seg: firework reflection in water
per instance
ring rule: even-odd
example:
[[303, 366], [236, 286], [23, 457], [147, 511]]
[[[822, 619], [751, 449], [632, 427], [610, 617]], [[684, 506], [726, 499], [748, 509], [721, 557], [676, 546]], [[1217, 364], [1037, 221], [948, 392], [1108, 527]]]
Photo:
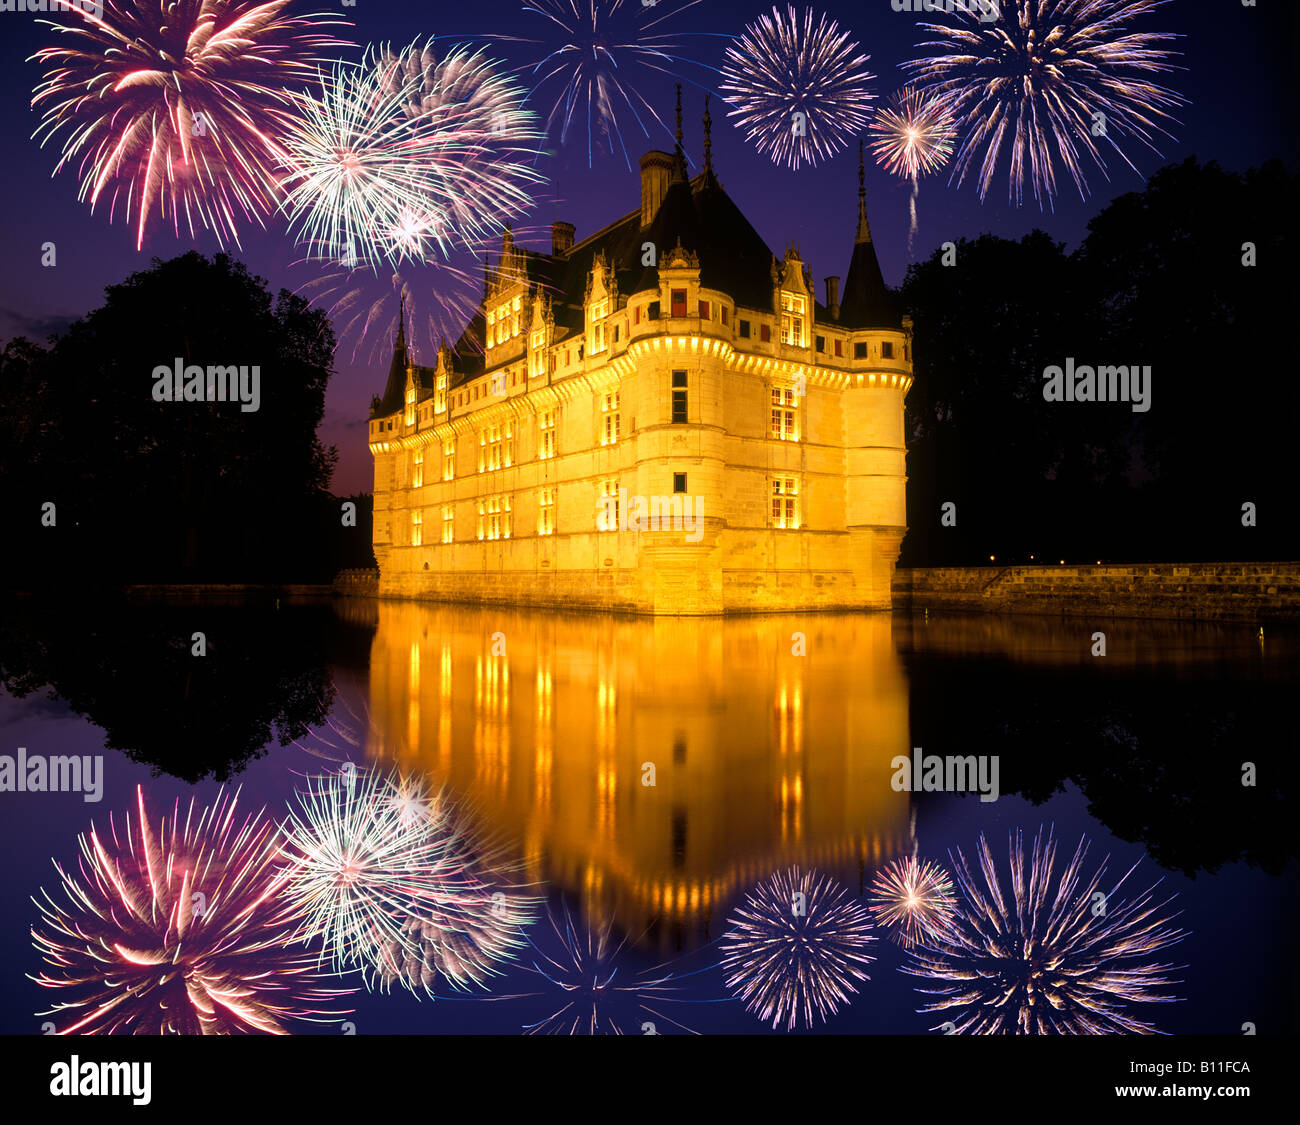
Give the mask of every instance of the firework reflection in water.
[[305, 942], [320, 938], [337, 971], [360, 970], [367, 986], [389, 990], [394, 984], [431, 995], [436, 972], [455, 990], [481, 986], [527, 943], [521, 930], [532, 920], [533, 900], [514, 889], [507, 894], [479, 876], [484, 867], [445, 796], [432, 797], [422, 780], [380, 774], [345, 763], [341, 773], [312, 779], [285, 828], [290, 858], [288, 892], [308, 919], [297, 935]]
[[1175, 982], [1168, 974], [1182, 967], [1147, 960], [1153, 954], [1182, 940], [1187, 932], [1172, 928], [1165, 910], [1173, 900], [1155, 901], [1157, 883], [1125, 901], [1118, 896], [1137, 863], [1106, 893], [1101, 890], [1107, 861], [1088, 877], [1082, 871], [1089, 843], [1082, 837], [1071, 860], [1057, 873], [1055, 839], [1039, 830], [1027, 859], [1020, 829], [1009, 843], [1010, 884], [1005, 888], [983, 834], [977, 848], [981, 875], [973, 873], [964, 854], [958, 851], [952, 866], [962, 901], [942, 930], [921, 939], [902, 971], [923, 981], [916, 990], [935, 999], [919, 1011], [943, 1014], [958, 1034], [1155, 1034], [1157, 1028], [1129, 1012], [1130, 1005], [1177, 1000], [1158, 990]]
[[727, 986], [744, 1001], [747, 1009], [777, 1029], [783, 1021], [787, 1030], [812, 1026], [814, 1013], [824, 1023], [857, 993], [856, 983], [870, 978], [866, 967], [876, 958], [868, 951], [875, 940], [870, 914], [839, 884], [827, 876], [795, 867], [774, 874], [751, 892], [732, 914], [720, 943]]
[[890, 862], [878, 871], [869, 892], [869, 906], [877, 925], [885, 929], [896, 942], [906, 948], [914, 944], [925, 935], [936, 933], [942, 929], [954, 908], [953, 884], [946, 871], [940, 865], [906, 856]]
[[48, 967], [34, 980], [66, 998], [45, 1014], [67, 1019], [59, 1033], [158, 1034], [285, 1033], [294, 1021], [335, 1022], [345, 1013], [332, 1011], [329, 1003], [348, 991], [327, 986], [317, 971], [316, 957], [306, 951], [291, 951], [290, 940], [301, 918], [286, 896], [278, 832], [262, 812], [238, 820], [237, 799], [220, 792], [214, 804], [197, 812], [193, 799], [182, 819], [177, 802], [171, 818], [152, 826], [139, 788], [135, 823], [128, 813], [121, 828], [111, 819], [106, 837], [93, 828], [79, 839], [82, 854], [78, 872], [57, 867], [68, 902], [57, 905], [45, 891], [37, 902], [43, 920], [31, 934]]

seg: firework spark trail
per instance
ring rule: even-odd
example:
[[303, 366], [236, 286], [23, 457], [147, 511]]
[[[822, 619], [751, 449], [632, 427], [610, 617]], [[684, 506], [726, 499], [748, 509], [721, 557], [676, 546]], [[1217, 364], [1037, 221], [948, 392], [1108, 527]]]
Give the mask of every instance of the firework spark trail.
[[453, 988], [480, 985], [525, 943], [520, 930], [531, 920], [532, 904], [526, 897], [496, 891], [475, 872], [471, 845], [458, 830], [448, 801], [430, 796], [422, 782], [346, 767], [342, 773], [313, 779], [285, 827], [288, 857], [287, 895], [306, 918], [297, 935], [302, 941], [323, 940], [322, 959], [329, 957], [337, 971], [360, 970], [367, 987], [401, 985], [414, 991], [431, 991], [431, 971], [439, 969]]
[[870, 915], [837, 882], [814, 871], [802, 872], [796, 867], [775, 874], [759, 885], [734, 912], [720, 943], [726, 983], [745, 1002], [747, 1009], [776, 1029], [784, 1019], [786, 1030], [793, 1029], [802, 1017], [804, 1027], [812, 1027], [814, 1010], [823, 1023], [857, 992], [854, 983], [870, 978], [865, 968], [876, 958], [868, 952], [874, 937]]
[[928, 861], [919, 861], [913, 856], [891, 862], [878, 872], [870, 889], [869, 905], [877, 925], [886, 929], [905, 949], [924, 937], [938, 932], [946, 923], [954, 907], [952, 880], [942, 867]]
[[222, 245], [228, 237], [238, 244], [237, 225], [241, 217], [261, 223], [281, 200], [279, 169], [285, 155], [277, 137], [290, 116], [285, 88], [311, 79], [324, 49], [347, 46], [325, 29], [350, 23], [327, 14], [288, 15], [288, 0], [178, 0], [165, 4], [136, 0], [106, 0], [102, 16], [74, 5], [75, 24], [39, 21], [70, 37], [70, 45], [42, 48], [32, 58], [46, 70], [30, 104], [43, 112], [36, 136], [42, 143], [62, 135], [63, 151], [54, 173], [75, 162], [80, 180], [79, 198], [94, 207], [107, 195], [111, 222], [121, 202], [129, 223], [135, 214], [137, 250], [142, 247], [147, 224], [155, 211], [170, 218], [178, 238], [182, 214], [193, 237], [196, 221], [211, 230]]
[[287, 209], [293, 231], [312, 257], [353, 267], [362, 262], [378, 272], [440, 256], [494, 233], [533, 204], [530, 187], [541, 179], [530, 164], [537, 135], [521, 89], [495, 62], [480, 52], [457, 46], [439, 60], [430, 45], [415, 43], [395, 53], [389, 46], [369, 49], [360, 64], [341, 62], [321, 73], [319, 89], [293, 97], [296, 114], [285, 136]]
[[651, 136], [647, 122], [654, 121], [666, 134], [669, 128], [640, 91], [639, 84], [652, 73], [671, 75], [688, 60], [682, 56], [687, 36], [670, 25], [702, 0], [647, 5], [637, 0], [523, 0], [522, 13], [542, 20], [540, 38], [500, 34], [486, 38], [528, 44], [539, 49], [542, 57], [529, 69], [534, 78], [534, 95], [543, 100], [553, 99], [544, 127], [548, 136], [558, 127], [560, 144], [565, 142], [576, 123], [586, 131], [588, 166], [592, 165], [598, 135], [607, 139], [612, 153], [616, 146], [631, 169], [631, 159], [623, 139], [623, 120], [630, 116], [645, 137]]
[[662, 964], [634, 973], [625, 971], [625, 955], [632, 938], [629, 934], [616, 941], [612, 917], [599, 926], [585, 926], [575, 920], [565, 904], [558, 922], [555, 913], [549, 913], [550, 931], [556, 940], [554, 948], [544, 948], [540, 940], [528, 939], [535, 955], [527, 969], [547, 982], [545, 993], [527, 993], [491, 998], [504, 1001], [531, 999], [558, 991], [560, 1004], [544, 1017], [523, 1027], [526, 1034], [646, 1034], [646, 1024], [656, 1020], [689, 1034], [699, 1034], [663, 1009], [666, 1004], [700, 1003], [683, 997], [681, 981], [695, 973], [678, 974]]
[[797, 170], [804, 161], [812, 166], [835, 155], [867, 126], [874, 97], [869, 88], [874, 76], [865, 68], [869, 58], [835, 21], [822, 14], [814, 25], [814, 9], [806, 8], [799, 13], [789, 4], [784, 14], [777, 7], [749, 26], [725, 53], [719, 90], [732, 108], [728, 111], [760, 152]]
[[138, 820], [133, 824], [128, 814], [121, 837], [111, 818], [108, 839], [94, 829], [79, 838], [82, 855], [77, 873], [56, 866], [69, 904], [59, 905], [42, 889], [40, 926], [32, 930], [33, 942], [50, 967], [33, 980], [70, 997], [42, 1015], [71, 1018], [59, 1033], [135, 1033], [140, 1034], [285, 1033], [293, 1021], [333, 1022], [344, 1014], [321, 1006], [349, 991], [325, 986], [311, 954], [289, 952], [288, 943], [300, 918], [285, 900], [278, 832], [260, 812], [237, 822], [236, 799], [223, 793], [196, 817], [193, 799], [182, 823], [179, 807], [155, 829], [149, 822], [142, 791], [137, 789]]
[[1187, 931], [1173, 929], [1164, 911], [1174, 899], [1154, 900], [1158, 882], [1126, 901], [1117, 894], [1139, 864], [1135, 863], [1108, 893], [1100, 892], [1107, 860], [1089, 878], [1082, 875], [1088, 840], [1082, 836], [1070, 862], [1056, 876], [1056, 841], [1040, 829], [1027, 862], [1020, 829], [1009, 843], [1010, 894], [1006, 892], [983, 834], [977, 849], [982, 880], [973, 873], [965, 856], [959, 850], [952, 864], [962, 902], [943, 929], [922, 937], [902, 971], [928, 983], [917, 991], [937, 998], [919, 1011], [945, 1013], [959, 1034], [1050, 1034], [1159, 1033], [1153, 1025], [1128, 1012], [1128, 1005], [1176, 1001], [1158, 990], [1175, 982], [1167, 974], [1184, 967], [1142, 960], [1182, 940]]
[[1150, 78], [1179, 68], [1167, 61], [1176, 53], [1163, 48], [1173, 34], [1127, 31], [1132, 19], [1153, 13], [1169, 0], [1003, 0], [997, 22], [981, 22], [977, 14], [958, 15], [954, 24], [921, 24], [939, 37], [919, 45], [933, 53], [901, 64], [929, 95], [940, 98], [954, 118], [964, 123], [967, 131], [957, 151], [952, 172], [959, 185], [976, 166], [980, 199], [984, 200], [1007, 144], [1011, 153], [1008, 199], [1021, 206], [1026, 174], [1040, 208], [1056, 196], [1056, 159], [1065, 167], [1083, 198], [1089, 191], [1082, 163], [1089, 157], [1109, 180], [1102, 140], [1135, 172], [1139, 171], [1119, 142], [1132, 137], [1158, 155], [1156, 135], [1171, 136], [1165, 124], [1177, 122], [1168, 111], [1188, 103], [1182, 95]]
[[877, 112], [868, 129], [880, 135], [870, 142], [877, 160], [888, 172], [909, 177], [910, 183], [908, 250], [911, 254], [917, 227], [917, 203], [920, 175], [934, 172], [948, 161], [957, 138], [958, 130], [949, 110], [941, 99], [928, 97], [915, 87], [905, 87], [892, 98], [890, 104]]

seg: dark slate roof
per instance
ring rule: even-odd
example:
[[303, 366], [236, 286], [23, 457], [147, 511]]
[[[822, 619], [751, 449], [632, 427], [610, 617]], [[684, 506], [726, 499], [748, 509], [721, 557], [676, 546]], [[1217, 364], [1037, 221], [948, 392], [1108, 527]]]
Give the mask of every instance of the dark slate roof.
[[878, 328], [901, 329], [901, 317], [894, 299], [885, 284], [869, 232], [862, 238], [861, 229], [866, 224], [863, 218], [858, 239], [855, 245], [841, 299], [838, 324], [849, 329], [873, 329]]

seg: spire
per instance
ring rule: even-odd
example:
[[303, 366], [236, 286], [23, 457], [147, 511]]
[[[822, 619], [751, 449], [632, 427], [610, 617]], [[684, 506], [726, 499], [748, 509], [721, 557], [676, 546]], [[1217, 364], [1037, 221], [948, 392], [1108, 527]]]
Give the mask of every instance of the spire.
[[711, 118], [709, 110], [710, 95], [705, 93], [705, 107], [703, 121], [704, 140], [703, 151], [704, 169], [706, 173], [712, 173], [711, 152]]
[[404, 296], [404, 290], [399, 297], [400, 305], [398, 330], [394, 348], [395, 353], [401, 353], [404, 364], [406, 356], [405, 313]]
[[865, 184], [864, 151], [863, 141], [859, 139], [859, 167], [858, 171], [859, 189], [858, 225], [855, 243], [872, 242], [871, 235], [866, 213], [865, 196]]
[[688, 180], [687, 170], [683, 146], [681, 83], [679, 82], [676, 86], [675, 137], [675, 156], [671, 181], [674, 182], [679, 179], [683, 181]]

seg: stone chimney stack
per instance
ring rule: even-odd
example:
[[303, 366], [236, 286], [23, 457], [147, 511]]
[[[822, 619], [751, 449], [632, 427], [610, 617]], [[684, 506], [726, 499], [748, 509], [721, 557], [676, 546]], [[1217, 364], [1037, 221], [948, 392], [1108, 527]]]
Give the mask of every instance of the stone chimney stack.
[[558, 256], [567, 254], [573, 246], [575, 234], [575, 226], [570, 223], [558, 221], [552, 223], [552, 256]]
[[656, 214], [666, 192], [672, 175], [675, 159], [673, 155], [653, 149], [640, 158], [641, 177], [641, 228], [649, 226]]
[[840, 309], [839, 286], [840, 280], [839, 276], [830, 276], [825, 279], [826, 291], [826, 304], [832, 320], [838, 320]]

